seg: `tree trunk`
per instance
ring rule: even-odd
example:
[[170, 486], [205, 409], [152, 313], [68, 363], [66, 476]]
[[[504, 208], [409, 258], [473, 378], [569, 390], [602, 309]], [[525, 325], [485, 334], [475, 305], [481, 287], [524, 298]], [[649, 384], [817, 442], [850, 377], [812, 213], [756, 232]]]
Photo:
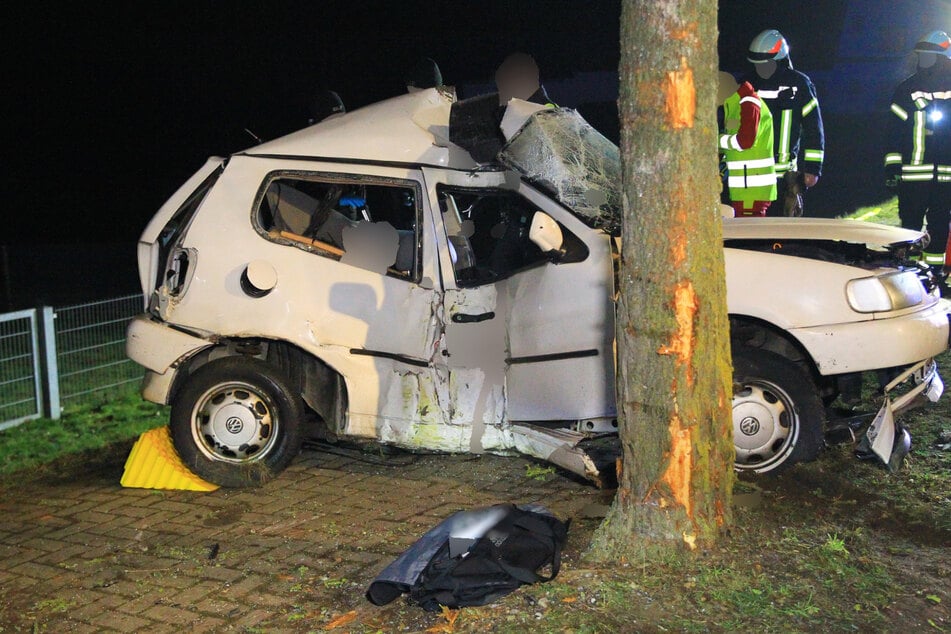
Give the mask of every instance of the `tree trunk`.
[[596, 534], [590, 555], [605, 559], [637, 553], [654, 545], [696, 545], [714, 541], [731, 519], [733, 443], [731, 417], [732, 383], [720, 212], [716, 122], [717, 4], [706, 0], [624, 0], [622, 6], [620, 85], [621, 152], [624, 210], [617, 319], [619, 427], [623, 453], [618, 492], [610, 513]]

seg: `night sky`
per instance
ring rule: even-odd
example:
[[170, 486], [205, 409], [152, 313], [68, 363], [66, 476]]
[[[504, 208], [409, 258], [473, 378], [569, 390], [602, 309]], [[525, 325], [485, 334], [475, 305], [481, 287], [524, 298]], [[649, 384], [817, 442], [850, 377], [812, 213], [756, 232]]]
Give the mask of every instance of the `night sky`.
[[[102, 2], [65, 4], [23, 3], [16, 9], [4, 9], [6, 30], [26, 37], [5, 39], [4, 148], [2, 179], [8, 227], [0, 235], [0, 244], [31, 242], [133, 242], [156, 209], [209, 155], [226, 155], [254, 144], [243, 128], [269, 139], [304, 126], [308, 99], [319, 87], [337, 90], [350, 109], [402, 92], [404, 72], [422, 55], [436, 58], [447, 84], [462, 85], [490, 81], [497, 64], [510, 52], [521, 49], [536, 56], [545, 80], [592, 71], [617, 71], [620, 2], [600, 1], [332, 2], [220, 2]], [[742, 63], [742, 53], [753, 34], [769, 25], [786, 23], [789, 36], [808, 43], [797, 60], [799, 67], [819, 66], [834, 50], [845, 2], [809, 2], [815, 12], [824, 9], [824, 36], [816, 38], [814, 24], [798, 26], [801, 2], [721, 2], [721, 47], [724, 57]]]
[[[505, 54], [517, 49], [533, 51], [550, 74], [617, 68], [619, 4], [612, 2], [584, 3], [552, 2], [540, 13], [566, 17], [571, 7], [585, 6], [585, 11], [540, 28], [538, 10], [529, 2], [160, 2], [81, 3], [70, 7], [24, 4], [14, 22], [22, 32], [36, 35], [5, 51], [5, 65], [12, 77], [5, 92], [3, 192], [18, 211], [4, 214], [14, 223], [0, 235], [0, 243], [11, 241], [135, 240], [154, 211], [210, 154], [226, 155], [254, 144], [244, 127], [267, 139], [293, 131], [306, 123], [308, 98], [320, 87], [337, 90], [350, 109], [404, 92], [403, 73], [423, 54], [438, 60], [447, 83], [488, 80]], [[583, 54], [578, 54], [578, 39], [585, 41]], [[39, 236], [34, 230], [39, 219], [44, 228]]]

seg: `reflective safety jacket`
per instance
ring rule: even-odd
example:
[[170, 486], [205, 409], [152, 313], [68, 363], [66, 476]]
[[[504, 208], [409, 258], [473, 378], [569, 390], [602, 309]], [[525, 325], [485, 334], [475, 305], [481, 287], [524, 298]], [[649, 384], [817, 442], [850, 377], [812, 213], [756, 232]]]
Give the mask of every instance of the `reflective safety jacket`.
[[[719, 136], [719, 148], [725, 159], [730, 200], [734, 202], [743, 202], [745, 207], [752, 207], [752, 203], [758, 201], [771, 201], [776, 199], [777, 193], [773, 153], [773, 121], [770, 111], [761, 98], [754, 96], [742, 96], [737, 92], [730, 96], [723, 104], [725, 129]], [[744, 102], [754, 102], [759, 109], [758, 123], [752, 145], [747, 149], [742, 149], [739, 137]]]
[[762, 100], [768, 105], [774, 120], [774, 151], [776, 163], [775, 167], [777, 178], [782, 177], [786, 171], [800, 171], [820, 176], [824, 157], [824, 130], [815, 88], [808, 76], [789, 67], [780, 60], [774, 74], [769, 79], [764, 79], [753, 73], [744, 78], [753, 85]]
[[890, 108], [892, 115], [885, 158], [886, 171], [893, 174], [900, 169], [901, 179], [903, 183], [928, 182], [951, 182], [951, 59], [941, 56], [931, 68], [922, 69], [901, 83], [895, 90]]

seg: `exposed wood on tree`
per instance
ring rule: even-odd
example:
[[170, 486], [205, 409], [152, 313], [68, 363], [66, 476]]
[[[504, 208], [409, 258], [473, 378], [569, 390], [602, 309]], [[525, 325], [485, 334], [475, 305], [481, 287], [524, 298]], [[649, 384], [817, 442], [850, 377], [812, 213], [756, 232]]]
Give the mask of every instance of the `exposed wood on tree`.
[[686, 57], [681, 57], [681, 68], [667, 73], [667, 82], [664, 86], [667, 120], [671, 128], [675, 129], [689, 127], [693, 127], [696, 110], [696, 94], [692, 69], [687, 66]]
[[730, 411], [732, 387], [719, 199], [720, 188], [716, 144], [716, 4], [700, 0], [624, 0], [622, 5], [620, 118], [624, 216], [619, 280], [618, 331], [618, 404], [623, 466], [618, 477], [620, 486], [613, 508], [594, 539], [592, 557], [614, 558], [658, 545], [688, 547], [715, 540], [730, 521], [733, 449]]

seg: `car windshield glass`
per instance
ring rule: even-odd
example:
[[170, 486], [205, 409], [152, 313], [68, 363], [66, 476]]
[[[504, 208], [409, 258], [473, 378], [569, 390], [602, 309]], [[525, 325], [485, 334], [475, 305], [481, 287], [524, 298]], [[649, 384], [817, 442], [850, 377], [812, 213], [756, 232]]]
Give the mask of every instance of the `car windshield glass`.
[[592, 127], [574, 110], [567, 109], [541, 110], [531, 116], [524, 126], [499, 153], [499, 162], [523, 175], [532, 184], [544, 190], [564, 205], [589, 226], [604, 230], [613, 235], [619, 235], [621, 222], [620, 181], [620, 162], [618, 147]]

